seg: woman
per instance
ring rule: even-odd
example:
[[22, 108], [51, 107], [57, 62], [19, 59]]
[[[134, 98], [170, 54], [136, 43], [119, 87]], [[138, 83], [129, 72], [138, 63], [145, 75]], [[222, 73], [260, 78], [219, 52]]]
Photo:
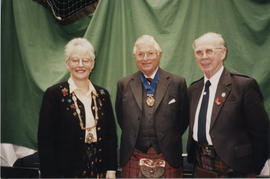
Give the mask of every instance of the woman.
[[40, 167], [42, 177], [67, 177], [71, 178], [75, 177], [84, 178], [92, 177], [103, 178], [115, 178], [115, 173], [117, 166], [117, 159], [116, 154], [117, 142], [115, 122], [109, 94], [106, 89], [100, 87], [92, 83], [89, 79], [90, 74], [95, 64], [95, 58], [94, 49], [90, 42], [83, 38], [76, 38], [67, 43], [65, 50], [66, 60], [66, 65], [70, 73], [70, 78], [65, 82], [60, 83], [48, 88], [44, 95], [40, 113], [38, 136], [38, 147], [40, 159]]

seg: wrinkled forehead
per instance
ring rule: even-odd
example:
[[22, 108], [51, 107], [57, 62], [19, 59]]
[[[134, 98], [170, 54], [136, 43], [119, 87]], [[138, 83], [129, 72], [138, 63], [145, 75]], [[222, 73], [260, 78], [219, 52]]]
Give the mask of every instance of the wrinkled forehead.
[[156, 51], [155, 47], [154, 46], [155, 44], [153, 42], [145, 40], [144, 40], [142, 41], [141, 41], [136, 44], [137, 52], [142, 51]]
[[204, 36], [200, 38], [195, 41], [195, 49], [211, 48], [220, 47], [224, 47], [222, 39], [212, 36]]

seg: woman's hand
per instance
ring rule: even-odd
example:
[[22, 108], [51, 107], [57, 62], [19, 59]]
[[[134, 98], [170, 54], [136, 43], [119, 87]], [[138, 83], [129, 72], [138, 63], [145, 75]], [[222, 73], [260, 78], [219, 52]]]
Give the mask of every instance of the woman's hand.
[[106, 179], [115, 179], [116, 177], [116, 171], [112, 170], [108, 170], [106, 173]]

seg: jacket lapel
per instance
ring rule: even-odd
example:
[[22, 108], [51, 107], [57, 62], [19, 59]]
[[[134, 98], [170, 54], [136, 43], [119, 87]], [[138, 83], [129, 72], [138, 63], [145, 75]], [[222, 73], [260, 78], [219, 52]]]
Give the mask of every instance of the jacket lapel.
[[170, 81], [170, 78], [160, 67], [159, 72], [159, 80], [158, 84], [156, 88], [155, 94], [154, 97], [155, 95], [155, 99], [154, 112], [155, 112], [160, 103], [164, 96], [166, 92]]
[[140, 76], [140, 71], [136, 72], [138, 73], [135, 73], [131, 79], [130, 83], [130, 87], [134, 97], [135, 98], [138, 105], [141, 111], [142, 109], [142, 86]]
[[195, 117], [197, 106], [199, 102], [200, 96], [201, 95], [204, 84], [204, 82], [203, 77], [201, 80], [192, 87], [192, 91], [188, 92], [191, 94], [189, 96], [191, 97], [190, 106], [190, 128], [191, 126], [190, 130], [193, 131], [193, 127], [195, 119]]
[[[170, 79], [168, 75], [160, 68], [159, 71], [159, 80], [155, 93], [155, 100], [154, 111], [156, 110], [164, 96], [167, 90]], [[141, 111], [142, 109], [142, 86], [140, 76], [140, 72], [136, 72], [131, 79], [130, 83], [130, 87], [134, 97]]]
[[220, 112], [225, 103], [227, 98], [229, 95], [231, 91], [231, 79], [230, 72], [228, 71], [224, 68], [223, 74], [222, 74], [218, 84], [214, 101], [212, 113], [211, 120], [210, 129], [212, 128], [214, 124], [217, 119]]

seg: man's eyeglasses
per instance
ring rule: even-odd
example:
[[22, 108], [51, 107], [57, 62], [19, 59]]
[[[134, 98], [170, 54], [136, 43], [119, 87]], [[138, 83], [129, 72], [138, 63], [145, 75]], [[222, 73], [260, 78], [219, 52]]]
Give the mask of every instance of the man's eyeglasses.
[[209, 57], [213, 56], [215, 52], [216, 49], [224, 49], [222, 48], [207, 48], [205, 49], [195, 49], [195, 55], [198, 57], [203, 57], [205, 53], [208, 57]]
[[70, 62], [72, 66], [75, 66], [80, 64], [80, 62], [85, 66], [89, 66], [90, 65], [92, 60], [89, 58], [81, 58], [73, 57], [75, 58], [70, 58]]
[[136, 55], [139, 60], [143, 60], [145, 57], [145, 55], [148, 59], [152, 59], [156, 58], [156, 54], [157, 56], [156, 52], [150, 52], [152, 51], [148, 52], [138, 52]]

